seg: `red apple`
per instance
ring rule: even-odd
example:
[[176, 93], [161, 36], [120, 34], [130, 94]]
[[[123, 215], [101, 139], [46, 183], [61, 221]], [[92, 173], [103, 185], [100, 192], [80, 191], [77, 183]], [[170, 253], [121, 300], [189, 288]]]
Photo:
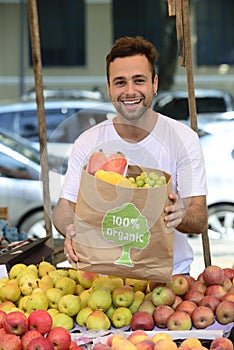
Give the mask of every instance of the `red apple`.
[[229, 323], [234, 322], [234, 302], [227, 300], [223, 300], [225, 301], [221, 301], [216, 308], [215, 315], [216, 315], [216, 319], [219, 323], [224, 324], [224, 325]]
[[40, 337], [40, 336], [43, 337], [37, 330], [31, 329], [33, 330], [30, 330], [26, 331], [22, 337], [21, 338], [23, 350], [27, 350], [27, 347], [29, 343], [32, 339]]
[[156, 286], [151, 293], [151, 299], [154, 305], [156, 306], [163, 305], [167, 305], [171, 306], [174, 303], [176, 296], [175, 292], [169, 287], [167, 286]]
[[205, 306], [199, 306], [192, 312], [191, 317], [193, 326], [197, 328], [198, 329], [202, 329], [206, 328], [211, 325], [215, 322], [215, 319], [213, 311], [209, 308]]
[[197, 280], [203, 282], [204, 284], [203, 273], [204, 272], [202, 272], [198, 275]]
[[177, 306], [176, 311], [184, 311], [188, 313], [190, 316], [192, 312], [198, 307], [196, 303], [191, 300], [184, 300]]
[[[96, 343], [92, 349], [95, 350], [111, 350], [111, 347], [105, 344], [99, 343], [97, 343], [97, 345]], [[83, 350], [83, 348], [79, 346], [75, 347], [70, 349], [69, 347], [69, 350]]]
[[205, 294], [206, 289], [207, 287], [204, 282], [200, 281], [195, 281], [191, 287], [190, 290], [194, 290], [199, 291], [204, 294]]
[[20, 336], [24, 334], [27, 331], [28, 327], [28, 320], [27, 318], [22, 312], [18, 311], [13, 311], [9, 313], [8, 313], [3, 321], [2, 325], [6, 332], [9, 333], [15, 334]]
[[225, 300], [229, 300], [233, 302], [234, 302], [234, 292], [228, 292], [222, 297], [221, 301]]
[[4, 319], [5, 319], [6, 315], [6, 312], [2, 310], [0, 310], [0, 328], [2, 328], [2, 324]]
[[29, 343], [27, 347], [27, 350], [54, 350], [54, 346], [53, 345], [49, 340], [48, 338], [44, 338], [43, 336], [39, 336], [39, 337], [32, 339]]
[[192, 285], [196, 280], [195, 278], [189, 275], [184, 275], [184, 276], [187, 280], [189, 285], [189, 289], [190, 289]]
[[136, 344], [135, 346], [137, 350], [154, 350], [155, 348], [155, 344], [152, 340], [148, 339], [149, 340], [144, 340]]
[[222, 298], [226, 293], [226, 291], [224, 287], [220, 285], [216, 284], [218, 285], [212, 285], [208, 286], [206, 290], [205, 295], [212, 295], [216, 297], [221, 300]]
[[149, 287], [150, 291], [153, 291], [154, 288], [158, 286], [166, 286], [166, 283], [162, 282], [156, 282], [150, 281], [149, 283]]
[[0, 339], [0, 349], [5, 350], [22, 350], [22, 346], [21, 339], [15, 334], [4, 334]]
[[204, 298], [199, 302], [199, 306], [204, 306], [208, 307], [214, 312], [215, 312], [217, 305], [221, 302], [219, 301], [221, 300], [216, 297], [212, 295], [206, 295], [208, 296], [204, 296]]
[[191, 289], [184, 295], [183, 299], [186, 300], [190, 300], [197, 304], [197, 306], [202, 299], [203, 299], [204, 295], [203, 293], [195, 290], [191, 290]]
[[221, 347], [221, 349], [226, 350], [233, 350], [233, 345], [231, 340], [227, 338], [216, 338], [211, 342], [210, 346], [210, 348], [211, 350], [213, 349], [217, 349], [215, 348]]
[[153, 329], [154, 327], [154, 320], [152, 315], [147, 312], [141, 311], [139, 311], [134, 314], [133, 315], [131, 321], [130, 326], [133, 331], [141, 329], [147, 331], [149, 331]]
[[230, 291], [232, 287], [232, 283], [230, 279], [226, 276], [224, 276], [224, 279], [223, 286], [228, 293]]
[[5, 330], [3, 329], [5, 328], [0, 328], [0, 340], [2, 336], [6, 334], [7, 334]]
[[47, 337], [52, 344], [54, 344], [54, 348], [56, 348], [56, 350], [68, 350], [71, 342], [71, 336], [68, 330], [62, 327], [58, 327], [60, 326], [53, 328], [52, 328], [47, 335]]
[[210, 265], [205, 268], [203, 272], [203, 278], [204, 282], [207, 286], [212, 285], [218, 285], [218, 284], [222, 285], [224, 280], [224, 275], [225, 277], [224, 271], [221, 267], [214, 265]]
[[127, 340], [131, 342], [131, 343], [135, 345], [141, 341], [143, 340], [150, 339], [149, 335], [143, 330], [141, 329], [137, 329], [139, 330], [136, 330], [132, 332], [128, 335]]
[[184, 300], [179, 296], [177, 294], [174, 302], [171, 306], [175, 311], [176, 309], [176, 307]]
[[185, 294], [189, 289], [189, 285], [188, 281], [184, 275], [182, 274], [176, 274], [172, 276], [172, 281], [168, 283], [167, 282], [167, 286], [171, 288], [174, 292], [177, 295], [181, 296]]
[[225, 276], [227, 277], [232, 281], [234, 277], [234, 268], [223, 268]]
[[174, 313], [170, 315], [167, 321], [167, 327], [169, 331], [184, 330], [190, 330], [192, 326], [192, 323], [190, 315], [186, 312], [182, 311], [175, 311]]
[[176, 311], [171, 307], [167, 305], [159, 305], [154, 309], [153, 316], [154, 321], [157, 327], [162, 328], [166, 328], [167, 324], [167, 320], [170, 315]]
[[[51, 330], [53, 321], [51, 315], [45, 310], [34, 310], [36, 311], [32, 311], [28, 317], [28, 329], [34, 329], [41, 333], [43, 335], [47, 333]], [[43, 323], [42, 321], [43, 319]]]

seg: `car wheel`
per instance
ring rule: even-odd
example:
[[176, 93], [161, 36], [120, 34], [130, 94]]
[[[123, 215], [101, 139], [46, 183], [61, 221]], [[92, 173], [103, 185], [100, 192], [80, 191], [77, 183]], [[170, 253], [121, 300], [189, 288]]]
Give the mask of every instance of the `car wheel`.
[[219, 239], [221, 238], [234, 240], [234, 205], [224, 204], [223, 205], [219, 205], [212, 207], [208, 209], [208, 233], [210, 238]]
[[[25, 219], [20, 226], [19, 229], [20, 232], [26, 232], [28, 238], [42, 238], [46, 236], [46, 232], [44, 218], [44, 212], [39, 211], [41, 212], [38, 212], [34, 213]], [[52, 228], [53, 234], [54, 239], [59, 239], [63, 238], [56, 230], [53, 226]]]

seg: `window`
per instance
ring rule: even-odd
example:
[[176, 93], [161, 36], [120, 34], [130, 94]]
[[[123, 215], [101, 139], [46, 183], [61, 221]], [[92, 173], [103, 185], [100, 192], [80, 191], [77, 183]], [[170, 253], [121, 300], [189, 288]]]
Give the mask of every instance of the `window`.
[[[42, 56], [42, 62], [44, 67], [59, 66], [83, 66], [86, 60], [85, 53], [85, 0], [59, 0], [59, 4], [55, 1], [50, 1], [38, 0], [38, 12], [40, 31], [40, 36]], [[32, 63], [32, 58], [30, 57], [31, 65]]]
[[197, 66], [206, 65], [214, 65], [227, 64], [234, 65], [234, 51], [233, 47], [234, 39], [233, 21], [234, 5], [233, 0], [211, 0], [201, 0], [195, 2], [196, 11], [197, 47]]

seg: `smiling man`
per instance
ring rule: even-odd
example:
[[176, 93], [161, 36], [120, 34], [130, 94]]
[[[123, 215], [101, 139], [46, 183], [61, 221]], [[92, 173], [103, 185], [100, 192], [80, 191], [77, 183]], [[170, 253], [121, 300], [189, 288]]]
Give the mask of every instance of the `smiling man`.
[[155, 71], [155, 66], [158, 56], [157, 51], [153, 44], [141, 37], [124, 37], [117, 40], [106, 58], [107, 87], [109, 96], [115, 108], [117, 113], [113, 120], [107, 120], [84, 132], [75, 142], [59, 201], [53, 213], [53, 222], [60, 233], [65, 237], [64, 252], [70, 262], [77, 262], [77, 257], [73, 251], [71, 239], [75, 234], [74, 215], [82, 168], [88, 161], [91, 154], [101, 149], [107, 153], [122, 152], [128, 159], [130, 164], [135, 164], [145, 167], [164, 170], [172, 175], [173, 193], [168, 194], [172, 204], [165, 208], [165, 225], [170, 229], [175, 228], [174, 251], [174, 266], [173, 273], [189, 273], [191, 264], [193, 260], [193, 252], [187, 240], [187, 234], [198, 234], [207, 229], [206, 180], [203, 156], [198, 136], [192, 129], [177, 121], [153, 111], [151, 107], [153, 98], [157, 92], [158, 84], [158, 78]]

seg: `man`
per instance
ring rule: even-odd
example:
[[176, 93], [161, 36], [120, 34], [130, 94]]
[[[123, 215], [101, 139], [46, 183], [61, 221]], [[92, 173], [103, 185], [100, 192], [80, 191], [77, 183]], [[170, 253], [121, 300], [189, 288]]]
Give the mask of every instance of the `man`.
[[141, 37], [123, 37], [116, 41], [106, 59], [107, 88], [109, 96], [117, 111], [116, 117], [111, 121], [106, 121], [84, 132], [75, 142], [69, 162], [68, 169], [59, 201], [53, 213], [53, 223], [60, 233], [66, 237], [64, 245], [64, 252], [70, 262], [77, 261], [77, 257], [74, 253], [71, 242], [71, 237], [76, 233], [73, 223], [75, 206], [79, 185], [81, 170], [91, 154], [101, 148], [107, 152], [113, 152], [120, 151], [129, 159], [129, 163], [166, 171], [172, 175], [173, 191], [169, 196], [172, 204], [165, 208], [165, 223], [168, 228], [175, 228], [174, 263], [173, 273], [189, 273], [190, 265], [193, 260], [193, 252], [187, 240], [187, 234], [204, 232], [207, 228], [206, 183], [204, 162], [200, 144], [197, 134], [184, 124], [154, 112], [151, 107], [154, 96], [157, 92], [158, 84], [158, 78], [155, 72], [155, 63], [158, 57], [157, 49], [149, 42]]

